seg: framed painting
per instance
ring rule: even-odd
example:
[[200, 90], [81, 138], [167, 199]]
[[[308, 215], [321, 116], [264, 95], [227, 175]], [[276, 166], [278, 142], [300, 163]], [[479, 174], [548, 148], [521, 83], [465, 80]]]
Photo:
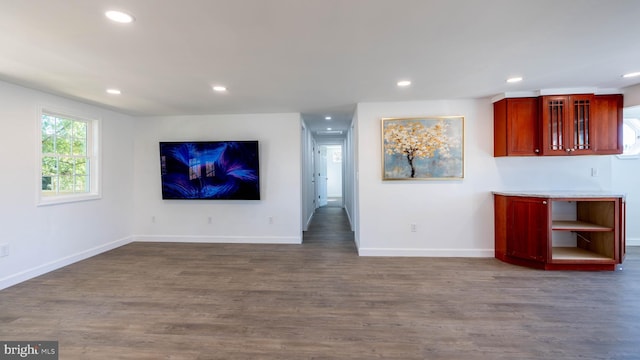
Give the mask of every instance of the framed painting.
[[434, 117], [404, 118], [382, 118], [382, 180], [459, 180], [464, 178], [464, 116], [438, 116]]

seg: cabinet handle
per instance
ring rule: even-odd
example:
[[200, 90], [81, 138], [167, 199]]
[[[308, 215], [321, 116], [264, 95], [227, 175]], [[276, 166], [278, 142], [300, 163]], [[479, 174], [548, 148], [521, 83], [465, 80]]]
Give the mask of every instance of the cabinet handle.
[[539, 153], [541, 151], [539, 149], [535, 149], [534, 151], [535, 153]]
[[546, 205], [547, 203], [547, 201], [542, 201], [542, 204]]

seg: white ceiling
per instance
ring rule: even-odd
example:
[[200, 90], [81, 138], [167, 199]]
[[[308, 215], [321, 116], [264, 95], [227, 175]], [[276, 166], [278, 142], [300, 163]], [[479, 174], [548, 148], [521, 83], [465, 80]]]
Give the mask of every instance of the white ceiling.
[[[640, 83], [640, 78], [622, 79], [624, 73], [640, 71], [640, 1], [636, 0], [189, 0], [0, 0], [0, 79], [135, 115], [172, 115], [283, 112], [300, 112], [313, 128], [347, 128], [357, 102], [473, 98], [488, 97], [504, 92], [576, 87], [621, 88]], [[110, 9], [124, 10], [134, 15], [137, 21], [129, 25], [115, 24], [106, 19], [103, 12]], [[222, 84], [228, 87], [226, 95], [212, 92], [212, 84]], [[414, 83], [408, 88], [396, 88], [396, 81], [407, 78]], [[525, 77], [520, 84], [507, 84], [504, 79], [517, 75]], [[123, 90], [120, 96], [105, 94], [109, 86]], [[332, 121], [323, 120], [325, 115], [334, 116]]]

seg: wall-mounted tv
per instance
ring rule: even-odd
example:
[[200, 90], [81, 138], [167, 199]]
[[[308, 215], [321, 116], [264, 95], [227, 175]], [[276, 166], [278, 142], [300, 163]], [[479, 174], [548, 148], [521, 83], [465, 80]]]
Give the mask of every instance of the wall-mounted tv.
[[160, 142], [161, 179], [162, 185], [162, 199], [232, 200], [260, 200], [259, 163], [259, 150], [258, 141], [191, 141], [189, 142]]

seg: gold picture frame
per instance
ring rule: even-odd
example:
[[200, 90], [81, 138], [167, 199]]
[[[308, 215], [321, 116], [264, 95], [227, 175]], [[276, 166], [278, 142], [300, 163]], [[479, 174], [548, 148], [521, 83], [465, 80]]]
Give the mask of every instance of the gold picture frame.
[[431, 116], [429, 117], [395, 118], [383, 118], [381, 123], [382, 137], [382, 180], [460, 180], [464, 178], [464, 116]]

